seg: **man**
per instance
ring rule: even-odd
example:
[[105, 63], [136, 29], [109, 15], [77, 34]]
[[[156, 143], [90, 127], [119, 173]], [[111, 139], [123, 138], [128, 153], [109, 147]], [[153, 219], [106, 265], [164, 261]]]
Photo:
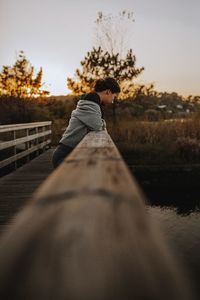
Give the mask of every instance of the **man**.
[[118, 93], [120, 93], [120, 86], [114, 78], [110, 77], [107, 77], [103, 79], [98, 79], [95, 84], [94, 89], [91, 93], [84, 94], [78, 102], [76, 109], [72, 111], [68, 126], [62, 136], [57, 147], [54, 152], [52, 158], [52, 164], [55, 169], [64, 159], [76, 146], [83, 138], [88, 132], [92, 130], [96, 131], [105, 130], [106, 128], [106, 123], [103, 117], [103, 113], [102, 106], [106, 105], [113, 102]]

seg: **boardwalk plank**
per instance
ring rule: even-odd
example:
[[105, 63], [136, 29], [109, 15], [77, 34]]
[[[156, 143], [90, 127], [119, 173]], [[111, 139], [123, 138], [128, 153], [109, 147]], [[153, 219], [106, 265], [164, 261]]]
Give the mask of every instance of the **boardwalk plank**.
[[51, 148], [21, 167], [15, 171], [5, 176], [0, 179], [0, 193], [1, 197], [0, 202], [0, 234], [7, 228], [8, 222], [11, 222], [17, 212], [28, 202], [31, 197], [33, 193], [37, 188], [47, 177], [53, 170], [53, 167], [51, 163], [51, 159], [54, 148]]

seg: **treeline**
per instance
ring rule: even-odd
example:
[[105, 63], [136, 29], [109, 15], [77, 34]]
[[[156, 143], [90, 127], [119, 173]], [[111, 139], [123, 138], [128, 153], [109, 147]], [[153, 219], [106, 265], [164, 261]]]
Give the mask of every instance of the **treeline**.
[[[134, 95], [134, 96], [116, 100], [114, 104], [108, 105], [103, 107], [105, 117], [108, 122], [112, 122], [116, 118], [120, 123], [122, 125], [124, 119], [131, 121], [135, 119], [140, 120], [155, 121], [178, 118], [190, 118], [199, 114], [200, 112], [200, 96], [189, 96], [186, 98], [174, 92], [170, 93], [164, 92], [159, 93], [155, 91], [152, 93], [146, 93], [145, 91], [141, 91], [141, 92]], [[68, 101], [72, 101], [76, 104], [81, 97], [82, 96], [52, 96], [52, 99], [56, 99], [63, 102]]]
[[[191, 97], [186, 99], [176, 93], [168, 93], [164, 92], [156, 95], [152, 95], [140, 94], [135, 97], [130, 97], [122, 101], [118, 100], [115, 104], [114, 111], [115, 118], [121, 123], [123, 123], [123, 120], [135, 120], [157, 121], [169, 119], [186, 118], [190, 118], [194, 116], [199, 115], [200, 111], [200, 97]], [[109, 109], [105, 108], [105, 112], [108, 119], [111, 114]]]
[[36, 98], [20, 98], [12, 96], [2, 96], [0, 99], [0, 124], [6, 124], [25, 123], [30, 122], [50, 120], [53, 121], [56, 119], [69, 118], [71, 110], [75, 107], [75, 100], [70, 98], [71, 99], [66, 101], [58, 100], [54, 97]]
[[[131, 120], [135, 119], [153, 121], [158, 121], [164, 119], [184, 118], [196, 114], [200, 113], [200, 102], [198, 97], [196, 97], [185, 99], [176, 93], [165, 93], [155, 95], [150, 95], [140, 94], [133, 98], [128, 98], [124, 100], [117, 100], [114, 104], [103, 107], [105, 117], [108, 122], [117, 118], [121, 123], [125, 119]], [[77, 101], [82, 97], [80, 96], [58, 96], [30, 98], [22, 98], [11, 96], [0, 96], [0, 124], [10, 124], [50, 120], [53, 122], [56, 120], [60, 120], [64, 119], [65, 123], [69, 119], [72, 111], [76, 106]]]

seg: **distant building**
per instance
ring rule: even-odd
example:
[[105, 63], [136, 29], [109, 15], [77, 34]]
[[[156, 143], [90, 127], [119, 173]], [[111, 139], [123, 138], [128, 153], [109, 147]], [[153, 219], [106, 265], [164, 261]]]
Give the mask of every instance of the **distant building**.
[[167, 105], [157, 105], [158, 108], [163, 109], [167, 107]]

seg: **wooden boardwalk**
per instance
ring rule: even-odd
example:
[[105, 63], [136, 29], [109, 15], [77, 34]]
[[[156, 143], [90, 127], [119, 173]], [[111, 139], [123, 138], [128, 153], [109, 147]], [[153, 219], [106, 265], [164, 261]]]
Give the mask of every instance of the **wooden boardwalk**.
[[0, 234], [8, 227], [5, 225], [10, 223], [17, 211], [18, 211], [28, 202], [32, 195], [32, 194], [38, 187], [47, 177], [53, 170], [53, 167], [51, 163], [51, 158], [54, 148], [51, 148], [21, 167], [15, 171], [1, 178], [0, 179]]

